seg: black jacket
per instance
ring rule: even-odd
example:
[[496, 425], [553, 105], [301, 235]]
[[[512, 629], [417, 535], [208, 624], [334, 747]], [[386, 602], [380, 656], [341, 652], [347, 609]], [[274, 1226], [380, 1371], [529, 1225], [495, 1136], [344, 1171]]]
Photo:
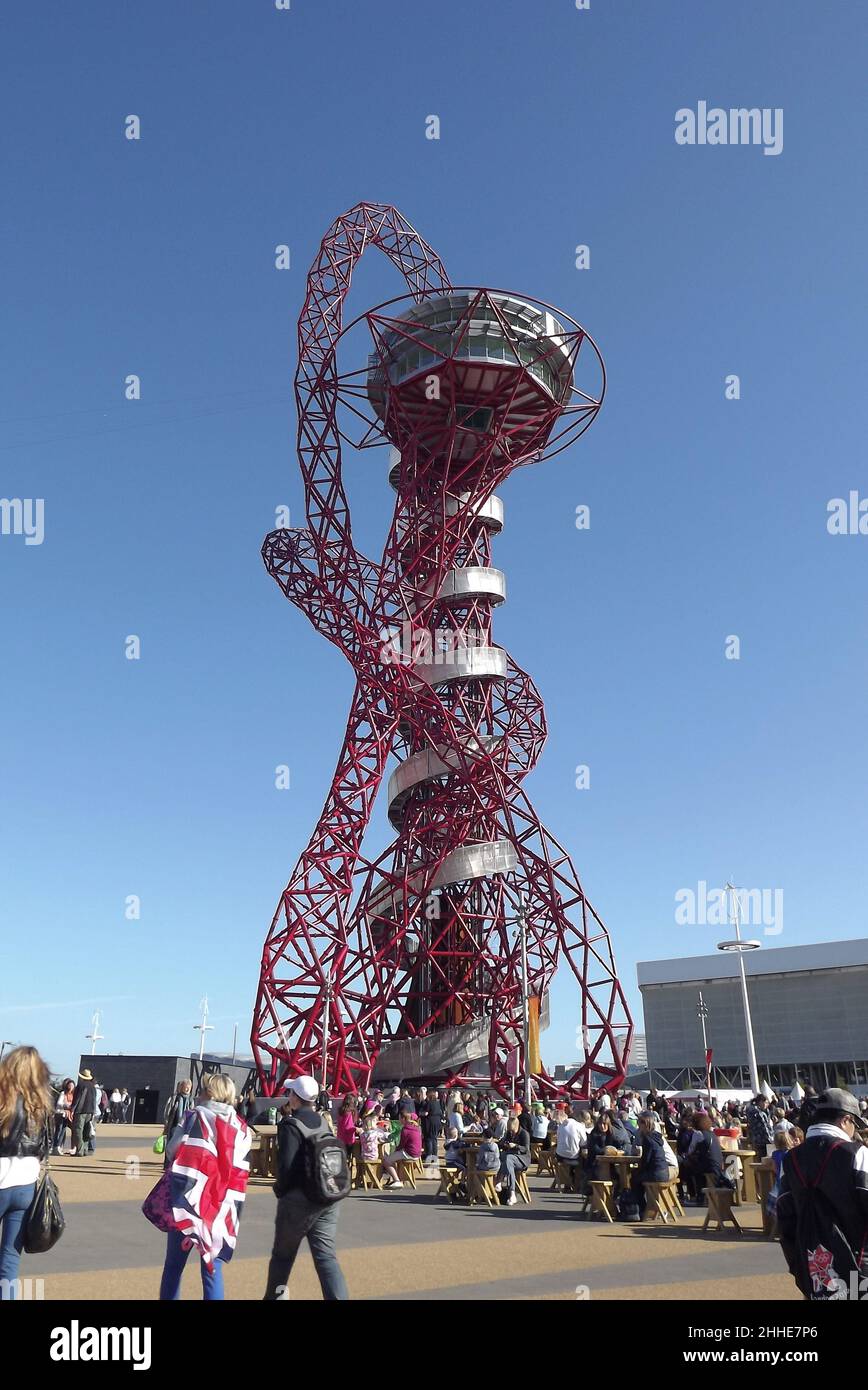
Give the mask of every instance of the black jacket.
[[439, 1136], [443, 1115], [439, 1100], [428, 1100], [419, 1103], [417, 1110], [423, 1133], [432, 1136]]
[[30, 1157], [45, 1158], [51, 1146], [51, 1139], [47, 1120], [40, 1133], [35, 1136], [28, 1132], [23, 1102], [19, 1095], [16, 1102], [16, 1107], [8, 1133], [0, 1136], [0, 1157]]
[[498, 1141], [501, 1157], [511, 1155], [518, 1159], [521, 1167], [526, 1168], [530, 1162], [530, 1136], [526, 1130], [521, 1128], [515, 1133], [508, 1132], [504, 1139]]
[[73, 1099], [73, 1115], [95, 1115], [98, 1110], [98, 1105], [95, 1085], [91, 1082], [80, 1080], [76, 1086]]
[[614, 1127], [607, 1133], [603, 1133], [595, 1127], [590, 1132], [587, 1142], [587, 1165], [592, 1168], [607, 1147], [621, 1149], [626, 1152], [632, 1150], [632, 1141], [619, 1124], [617, 1128], [620, 1133], [620, 1139], [614, 1131]]
[[[868, 1171], [855, 1163], [862, 1147], [859, 1141], [838, 1140], [829, 1135], [813, 1135], [784, 1156], [776, 1213], [781, 1246], [789, 1268], [801, 1292], [811, 1298], [812, 1282], [808, 1271], [807, 1244], [813, 1245], [818, 1234], [828, 1249], [837, 1245], [831, 1227], [836, 1226], [850, 1246], [863, 1278], [868, 1274]], [[821, 1196], [814, 1208], [813, 1222], [815, 1229], [809, 1242], [799, 1239], [800, 1219], [805, 1220], [812, 1197], [808, 1190], [815, 1183]], [[846, 1278], [847, 1270], [837, 1270], [838, 1274]]]
[[719, 1184], [724, 1176], [724, 1166], [725, 1158], [718, 1137], [711, 1131], [703, 1131], [701, 1140], [691, 1151], [686, 1160], [686, 1166], [689, 1171], [699, 1175], [707, 1174], [714, 1178], [715, 1182]]
[[299, 1108], [290, 1116], [283, 1117], [278, 1126], [277, 1136], [278, 1146], [277, 1176], [274, 1186], [275, 1193], [279, 1198], [296, 1189], [304, 1189], [304, 1162], [303, 1147], [305, 1134], [319, 1132], [322, 1127], [322, 1118], [313, 1107], [304, 1106]]

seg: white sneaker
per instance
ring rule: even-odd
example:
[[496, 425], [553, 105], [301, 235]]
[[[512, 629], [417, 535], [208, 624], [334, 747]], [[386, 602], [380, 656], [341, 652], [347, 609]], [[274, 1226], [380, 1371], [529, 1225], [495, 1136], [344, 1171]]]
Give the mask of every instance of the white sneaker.
[[402, 1181], [398, 1180], [394, 1180], [390, 1185], [391, 1189], [403, 1188], [404, 1185]]
[[513, 1193], [508, 1197], [506, 1205], [509, 1206], [513, 1206], [517, 1204], [517, 1200], [516, 1195]]
[[496, 1181], [494, 1184], [495, 1191], [500, 1192], [503, 1187], [502, 1181]]

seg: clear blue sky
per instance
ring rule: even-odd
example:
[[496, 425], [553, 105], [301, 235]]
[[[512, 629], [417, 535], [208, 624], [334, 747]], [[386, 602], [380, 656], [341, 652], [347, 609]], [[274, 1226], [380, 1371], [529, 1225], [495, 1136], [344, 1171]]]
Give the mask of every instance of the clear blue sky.
[[[108, 1051], [190, 1051], [198, 999], [210, 995], [215, 1048], [247, 1037], [263, 938], [281, 890], [318, 814], [338, 750], [353, 681], [347, 665], [266, 578], [258, 550], [281, 502], [302, 522], [291, 397], [295, 327], [307, 267], [330, 220], [361, 198], [394, 202], [442, 255], [455, 282], [511, 287], [564, 306], [593, 332], [606, 358], [611, 388], [601, 417], [574, 450], [510, 479], [496, 557], [510, 584], [495, 635], [533, 675], [547, 703], [551, 739], [527, 787], [548, 828], [570, 848], [588, 895], [610, 928], [622, 976], [638, 1012], [635, 961], [709, 951], [719, 930], [675, 925], [675, 892], [704, 880], [784, 890], [783, 945], [867, 934], [866, 679], [868, 536], [830, 537], [825, 526], [828, 499], [868, 489], [864, 437], [864, 5], [738, 0], [725, 5], [554, 0], [444, 0], [434, 7], [397, 0], [294, 0], [287, 14], [267, 0], [95, 0], [83, 6], [17, 4], [4, 14], [2, 104], [6, 207], [0, 497], [45, 498], [45, 543], [0, 535], [2, 767], [0, 771], [0, 1034], [38, 1044], [56, 1069], [71, 1069], [97, 1006]], [[675, 145], [674, 113], [698, 103], [784, 108], [784, 151]], [[391, 505], [383, 454], [369, 452], [348, 467], [359, 539], [377, 554]], [[575, 1056], [575, 991], [556, 983], [547, 1064]], [[351, 303], [356, 312], [401, 288], [384, 264], [363, 264]], [[292, 270], [273, 269], [275, 244], [291, 246]], [[142, 401], [123, 400], [127, 374], [141, 376]], [[741, 400], [724, 400], [724, 377], [740, 375]], [[141, 661], [124, 659], [126, 635], [141, 636]], [[273, 787], [278, 763], [291, 766], [291, 791]], [[576, 764], [590, 765], [591, 790], [574, 789]], [[576, 244], [591, 246], [591, 270], [574, 268]], [[124, 920], [128, 894], [141, 896], [141, 921]], [[141, 141], [123, 138], [127, 115], [141, 117]], [[577, 504], [591, 506], [591, 530], [574, 528]], [[428, 114], [442, 121], [440, 142], [423, 138]], [[724, 659], [727, 635], [741, 637], [741, 660]]]

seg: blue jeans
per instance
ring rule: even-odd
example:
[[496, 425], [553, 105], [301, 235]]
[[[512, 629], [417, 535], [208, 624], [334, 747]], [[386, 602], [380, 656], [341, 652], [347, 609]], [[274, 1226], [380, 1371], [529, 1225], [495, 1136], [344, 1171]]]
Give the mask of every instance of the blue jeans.
[[[166, 1257], [161, 1281], [159, 1297], [160, 1301], [174, 1301], [179, 1299], [181, 1279], [191, 1249], [182, 1248], [183, 1234], [179, 1231], [173, 1230], [168, 1233]], [[224, 1300], [222, 1261], [216, 1259], [211, 1273], [197, 1252], [200, 1264], [203, 1289], [203, 1296], [206, 1301]]]
[[5, 1298], [14, 1299], [14, 1288], [10, 1287], [11, 1281], [17, 1280], [23, 1241], [23, 1222], [34, 1196], [36, 1183], [0, 1189], [0, 1282], [0, 1294], [0, 1300]]
[[321, 1206], [311, 1203], [301, 1190], [293, 1190], [278, 1199], [274, 1244], [268, 1271], [265, 1299], [277, 1300], [287, 1288], [290, 1274], [302, 1240], [307, 1238], [324, 1299], [330, 1301], [346, 1300], [350, 1297], [337, 1260], [335, 1242], [338, 1218], [338, 1204]]

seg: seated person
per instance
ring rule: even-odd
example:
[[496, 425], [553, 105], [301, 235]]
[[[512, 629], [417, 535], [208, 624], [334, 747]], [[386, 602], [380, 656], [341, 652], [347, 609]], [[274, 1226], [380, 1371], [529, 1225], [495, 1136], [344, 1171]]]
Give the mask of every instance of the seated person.
[[691, 1191], [695, 1202], [701, 1206], [703, 1202], [702, 1190], [706, 1186], [731, 1188], [732, 1184], [724, 1172], [725, 1157], [718, 1138], [713, 1131], [713, 1123], [708, 1113], [698, 1112], [693, 1115], [693, 1137], [686, 1155], [681, 1157], [679, 1164], [681, 1177]]
[[400, 1131], [398, 1146], [389, 1153], [384, 1155], [382, 1160], [386, 1187], [399, 1188], [404, 1186], [397, 1174], [397, 1164], [402, 1161], [414, 1161], [422, 1158], [422, 1133], [418, 1116], [413, 1112], [405, 1112], [401, 1114], [402, 1124]]
[[466, 1169], [466, 1160], [458, 1129], [453, 1126], [448, 1130], [445, 1148], [445, 1166]]
[[638, 1127], [641, 1157], [638, 1170], [631, 1179], [631, 1186], [637, 1200], [641, 1217], [645, 1214], [646, 1202], [645, 1183], [668, 1183], [671, 1176], [664, 1146], [664, 1137], [660, 1129], [656, 1114], [650, 1110], [640, 1113]]
[[477, 1147], [476, 1156], [476, 1169], [478, 1173], [491, 1172], [498, 1172], [500, 1168], [501, 1158], [499, 1147], [497, 1143], [493, 1138], [490, 1129], [485, 1129], [485, 1137], [482, 1143]]
[[500, 1191], [506, 1190], [508, 1194], [506, 1204], [510, 1206], [517, 1204], [515, 1174], [528, 1168], [530, 1161], [530, 1135], [520, 1124], [518, 1116], [514, 1115], [509, 1121], [505, 1138], [499, 1142], [501, 1154], [501, 1161], [495, 1188]]
[[385, 1131], [378, 1123], [377, 1107], [366, 1111], [358, 1135], [360, 1147], [360, 1158], [366, 1162], [377, 1162], [381, 1155], [381, 1146], [386, 1140], [387, 1136]]
[[576, 1190], [576, 1180], [580, 1176], [583, 1162], [583, 1151], [587, 1144], [587, 1138], [582, 1127], [570, 1114], [566, 1109], [560, 1112], [557, 1129], [556, 1148], [558, 1163], [566, 1165], [570, 1170], [570, 1188]]
[[632, 1140], [624, 1129], [606, 1111], [599, 1115], [587, 1140], [585, 1166], [586, 1172], [591, 1179], [598, 1177], [597, 1162], [607, 1149], [619, 1152], [627, 1152], [633, 1149]]
[[538, 1142], [544, 1145], [548, 1137], [549, 1127], [549, 1118], [542, 1102], [534, 1102], [531, 1114], [531, 1138], [533, 1142]]
[[491, 1127], [493, 1136], [498, 1143], [505, 1137], [507, 1130], [507, 1123], [504, 1110], [501, 1108], [495, 1108], [492, 1113], [492, 1120]]

